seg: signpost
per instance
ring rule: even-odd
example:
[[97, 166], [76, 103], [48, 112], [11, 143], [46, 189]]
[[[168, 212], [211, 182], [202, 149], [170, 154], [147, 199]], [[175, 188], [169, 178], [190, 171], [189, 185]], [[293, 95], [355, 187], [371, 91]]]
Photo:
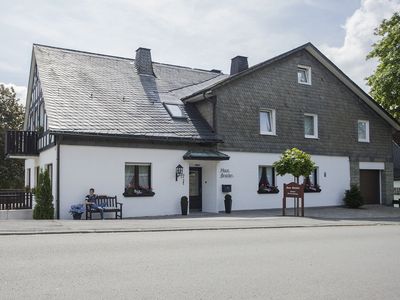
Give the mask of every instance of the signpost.
[[294, 214], [299, 217], [299, 208], [300, 210], [299, 203], [299, 199], [301, 199], [301, 216], [304, 217], [304, 184], [300, 184], [293, 182], [288, 184], [284, 184], [284, 195], [282, 205], [282, 215], [285, 216], [286, 204], [286, 198], [294, 198]]

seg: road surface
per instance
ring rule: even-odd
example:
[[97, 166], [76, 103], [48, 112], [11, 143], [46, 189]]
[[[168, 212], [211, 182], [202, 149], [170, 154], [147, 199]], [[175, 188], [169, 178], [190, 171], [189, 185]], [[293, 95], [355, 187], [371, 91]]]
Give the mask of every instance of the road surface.
[[33, 235], [23, 236], [0, 236], [0, 299], [182, 299], [400, 299], [400, 225], [378, 226], [272, 229], [166, 232]]

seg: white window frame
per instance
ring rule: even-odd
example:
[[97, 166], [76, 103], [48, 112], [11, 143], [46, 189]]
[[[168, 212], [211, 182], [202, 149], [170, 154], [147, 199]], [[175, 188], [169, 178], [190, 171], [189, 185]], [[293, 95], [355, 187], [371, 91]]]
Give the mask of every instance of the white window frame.
[[[298, 65], [296, 74], [297, 76], [297, 80], [299, 84], [310, 85], [312, 84], [311, 68], [310, 66]], [[299, 80], [298, 73], [299, 69], [303, 69], [306, 70], [306, 74], [308, 81], [306, 82], [302, 82]]]
[[[276, 110], [274, 109], [262, 109], [259, 112], [260, 135], [276, 135]], [[262, 130], [261, 118], [261, 114], [263, 113], [267, 113], [270, 112], [271, 114], [271, 131], [266, 131]]]
[[[314, 131], [314, 135], [307, 135], [304, 131], [305, 137], [305, 138], [316, 139], [318, 139], [318, 116], [317, 114], [305, 113], [304, 116], [308, 116], [313, 117], [313, 123]], [[305, 127], [305, 117], [304, 120], [304, 124], [303, 124]]]
[[[358, 142], [370, 143], [370, 128], [369, 121], [367, 120], [358, 120], [357, 123], [357, 134]], [[359, 124], [361, 123], [365, 123], [366, 125], [366, 137], [365, 139], [361, 139], [359, 136]]]

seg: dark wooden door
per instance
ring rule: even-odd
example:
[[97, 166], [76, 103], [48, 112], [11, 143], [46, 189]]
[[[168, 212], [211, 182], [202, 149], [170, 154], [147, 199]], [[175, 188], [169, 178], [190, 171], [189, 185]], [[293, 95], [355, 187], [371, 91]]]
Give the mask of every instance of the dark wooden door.
[[361, 195], [363, 196], [365, 205], [366, 204], [380, 204], [380, 174], [378, 170], [360, 170], [360, 187]]
[[198, 167], [191, 167], [189, 170], [189, 208], [192, 210], [201, 210], [202, 208], [202, 169]]

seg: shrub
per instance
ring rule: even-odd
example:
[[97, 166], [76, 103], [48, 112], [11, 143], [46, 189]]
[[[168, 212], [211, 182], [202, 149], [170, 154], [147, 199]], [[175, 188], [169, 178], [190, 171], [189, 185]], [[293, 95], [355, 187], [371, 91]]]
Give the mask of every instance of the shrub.
[[188, 197], [186, 196], [182, 196], [181, 199], [181, 203], [187, 203], [188, 201]]
[[356, 185], [352, 185], [350, 189], [351, 190], [346, 190], [344, 199], [343, 200], [346, 206], [350, 208], [358, 208], [364, 204], [362, 196], [358, 186]]
[[230, 194], [226, 194], [224, 198], [226, 198], [224, 199], [228, 201], [232, 200], [232, 196]]
[[40, 172], [39, 176], [38, 185], [34, 190], [36, 204], [33, 211], [33, 219], [54, 219], [54, 212], [53, 199], [49, 174], [47, 170]]

